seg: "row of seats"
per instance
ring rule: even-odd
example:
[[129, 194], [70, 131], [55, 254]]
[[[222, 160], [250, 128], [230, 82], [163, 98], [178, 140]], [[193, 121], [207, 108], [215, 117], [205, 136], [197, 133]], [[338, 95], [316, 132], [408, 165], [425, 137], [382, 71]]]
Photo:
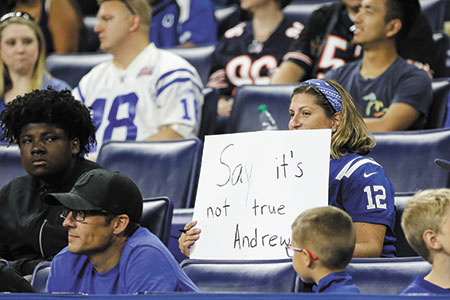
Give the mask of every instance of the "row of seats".
[[[307, 290], [305, 286], [298, 277], [292, 267], [291, 259], [279, 260], [261, 260], [257, 261], [247, 260], [202, 260], [186, 259], [181, 264], [182, 268], [199, 288], [201, 292], [240, 293], [244, 292], [255, 293], [284, 293], [301, 292]], [[375, 258], [353, 259], [347, 268], [355, 283], [363, 294], [397, 294], [411, 282], [415, 276], [425, 276], [431, 269], [431, 265], [418, 256], [410, 258]]]
[[[201, 292], [208, 293], [293, 293], [307, 291], [307, 287], [299, 278], [292, 267], [291, 259], [277, 260], [202, 260], [186, 259], [181, 264], [182, 268], [198, 287]], [[347, 267], [347, 271], [351, 274], [355, 283], [363, 294], [397, 294], [411, 282], [415, 276], [425, 276], [431, 269], [431, 265], [418, 256], [410, 258], [379, 258], [353, 259]], [[45, 292], [45, 283], [50, 271], [50, 262], [43, 262], [37, 266], [33, 273], [31, 284], [38, 292]]]

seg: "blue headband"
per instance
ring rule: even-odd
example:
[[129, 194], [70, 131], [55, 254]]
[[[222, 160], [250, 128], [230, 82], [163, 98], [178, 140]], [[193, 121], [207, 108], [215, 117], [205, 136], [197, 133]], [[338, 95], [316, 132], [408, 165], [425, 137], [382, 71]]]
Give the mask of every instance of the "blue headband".
[[334, 87], [325, 81], [318, 79], [310, 79], [299, 84], [302, 85], [307, 85], [316, 87], [328, 101], [336, 112], [341, 112], [342, 110], [342, 97]]

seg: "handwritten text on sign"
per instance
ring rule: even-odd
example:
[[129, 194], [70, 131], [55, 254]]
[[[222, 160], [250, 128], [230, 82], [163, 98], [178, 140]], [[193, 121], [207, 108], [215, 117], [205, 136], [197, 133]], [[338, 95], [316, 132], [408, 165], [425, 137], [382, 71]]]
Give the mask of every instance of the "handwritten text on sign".
[[328, 183], [331, 130], [268, 131], [210, 136], [206, 137], [204, 147], [199, 183], [195, 205], [193, 219], [198, 221], [198, 227], [202, 229], [200, 238], [191, 249], [191, 258], [228, 259], [272, 259], [287, 258], [285, 246], [291, 244], [291, 224], [300, 213], [307, 209], [328, 204]]

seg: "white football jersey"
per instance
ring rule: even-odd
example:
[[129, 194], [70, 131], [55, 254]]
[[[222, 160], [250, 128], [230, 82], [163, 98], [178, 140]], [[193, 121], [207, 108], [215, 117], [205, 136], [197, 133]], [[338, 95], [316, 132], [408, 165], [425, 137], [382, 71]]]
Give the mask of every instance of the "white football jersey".
[[96, 129], [97, 147], [90, 152], [96, 155], [102, 144], [110, 140], [144, 140], [156, 134], [162, 126], [168, 125], [185, 138], [195, 137], [199, 129], [201, 109], [203, 104], [202, 85], [201, 80], [195, 68], [182, 58], [165, 50], [158, 49], [152, 43], [139, 54], [125, 70], [118, 69], [111, 60], [96, 66], [80, 80], [79, 84], [72, 92], [74, 97], [80, 100], [87, 106], [92, 108], [93, 121]]

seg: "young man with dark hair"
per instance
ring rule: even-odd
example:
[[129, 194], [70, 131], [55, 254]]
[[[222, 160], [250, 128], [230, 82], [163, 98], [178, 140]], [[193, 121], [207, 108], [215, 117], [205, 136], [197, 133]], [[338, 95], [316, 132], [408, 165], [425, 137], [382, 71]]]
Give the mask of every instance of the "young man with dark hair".
[[79, 176], [85, 172], [99, 167], [98, 165], [83, 158], [83, 154], [88, 153], [95, 140], [95, 128], [91, 119], [89, 110], [80, 102], [74, 99], [68, 90], [58, 92], [54, 90], [36, 90], [23, 96], [18, 97], [7, 106], [0, 116], [0, 122], [3, 132], [1, 139], [6, 139], [10, 144], [17, 143], [19, 147], [22, 164], [28, 175], [13, 180], [0, 190], [0, 257], [13, 266], [23, 275], [31, 274], [35, 266], [42, 260], [50, 259], [67, 244], [67, 235], [60, 218], [61, 206], [50, 206], [43, 202], [42, 196], [49, 192], [66, 192], [70, 190]]
[[199, 291], [195, 285], [183, 271], [168, 250], [158, 238], [147, 229], [139, 226], [143, 207], [142, 196], [136, 185], [127, 177], [121, 174], [103, 169], [94, 169], [81, 176], [69, 193], [51, 193], [46, 196], [45, 201], [50, 204], [62, 205], [64, 208], [61, 215], [64, 219], [63, 226], [68, 229], [68, 247], [64, 249], [53, 259], [47, 285], [47, 292], [64, 293], [111, 294], [131, 294], [152, 292]]
[[362, 46], [363, 50], [362, 58], [331, 71], [325, 74], [325, 78], [333, 79], [339, 82], [351, 95], [355, 104], [358, 108], [371, 131], [392, 131], [412, 129], [423, 129], [425, 124], [432, 99], [431, 79], [424, 71], [407, 62], [398, 55], [396, 40], [408, 33], [412, 25], [420, 14], [420, 6], [417, 0], [363, 0], [359, 11], [355, 18], [355, 28], [353, 42]]

